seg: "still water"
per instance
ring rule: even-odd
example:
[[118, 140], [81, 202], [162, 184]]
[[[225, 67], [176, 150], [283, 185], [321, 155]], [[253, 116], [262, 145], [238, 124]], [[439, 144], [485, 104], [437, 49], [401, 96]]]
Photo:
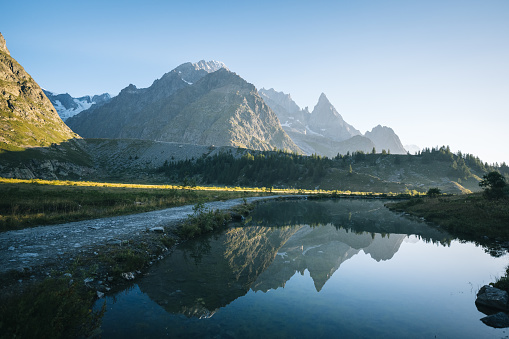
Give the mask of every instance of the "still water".
[[477, 290], [502, 274], [508, 262], [508, 255], [494, 258], [472, 243], [461, 243], [438, 229], [389, 211], [383, 205], [383, 201], [365, 200], [330, 200], [324, 201], [287, 201], [261, 203], [244, 224], [210, 236], [182, 244], [169, 256], [155, 265], [129, 289], [106, 299], [107, 307], [101, 327], [103, 338], [155, 338], [160, 337], [207, 338], [501, 338], [509, 334], [506, 329], [490, 328], [479, 321], [485, 315], [477, 310], [474, 303]]

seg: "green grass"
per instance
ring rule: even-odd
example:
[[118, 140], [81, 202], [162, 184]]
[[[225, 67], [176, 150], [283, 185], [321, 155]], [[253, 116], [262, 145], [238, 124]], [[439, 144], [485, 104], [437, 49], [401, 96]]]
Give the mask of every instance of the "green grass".
[[91, 186], [80, 186], [74, 182], [58, 182], [45, 184], [22, 182], [7, 181], [0, 182], [0, 231], [4, 231], [36, 226], [128, 214], [143, 212], [195, 203], [230, 199], [242, 197], [266, 195], [266, 192], [248, 192], [240, 190], [199, 190], [159, 186], [126, 185], [102, 184], [105, 186], [92, 186], [99, 183], [87, 183]]
[[78, 283], [67, 277], [48, 278], [41, 282], [28, 287], [24, 293], [12, 296], [2, 296], [0, 303], [0, 338], [70, 338], [88, 334], [96, 328], [99, 320], [102, 315], [102, 311], [95, 312], [91, 310], [94, 300], [94, 292], [81, 287]]
[[407, 201], [388, 204], [387, 205], [391, 210], [402, 211], [419, 217], [423, 217], [427, 220], [436, 223], [454, 235], [464, 238], [467, 240], [487, 238], [503, 242], [509, 241], [509, 198], [494, 200], [486, 199], [480, 192], [473, 194], [452, 196], [443, 196], [435, 198], [414, 198]]

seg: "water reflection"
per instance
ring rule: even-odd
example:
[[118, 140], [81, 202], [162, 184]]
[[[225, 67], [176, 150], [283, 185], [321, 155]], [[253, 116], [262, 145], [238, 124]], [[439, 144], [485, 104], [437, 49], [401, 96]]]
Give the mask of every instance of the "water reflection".
[[400, 247], [407, 234], [417, 234], [428, 241], [450, 244], [450, 237], [445, 233], [397, 216], [384, 209], [381, 202], [351, 201], [339, 205], [333, 201], [321, 202], [292, 202], [266, 203], [257, 209], [245, 226], [232, 228], [224, 233], [186, 243], [178, 247], [171, 256], [152, 268], [147, 276], [139, 281], [140, 289], [169, 312], [194, 317], [210, 317], [220, 308], [243, 296], [250, 290], [263, 292], [285, 286], [286, 282], [297, 272], [303, 274], [307, 270], [312, 278], [316, 291], [320, 291], [341, 264], [362, 251], [377, 261], [390, 260]]
[[213, 315], [218, 308], [226, 306], [232, 301], [246, 294], [258, 277], [273, 261], [279, 249], [300, 227], [271, 228], [267, 227], [230, 228], [226, 233], [183, 244], [173, 252], [171, 256], [151, 269], [148, 275], [139, 282], [139, 288], [170, 313], [181, 313], [187, 316], [206, 317]]
[[301, 338], [332, 337], [378, 338], [439, 337], [484, 338], [505, 336], [504, 331], [486, 327], [479, 319], [485, 316], [474, 307], [475, 294], [481, 286], [494, 280], [507, 266], [507, 257], [493, 258], [471, 243], [460, 243], [439, 229], [429, 227], [423, 222], [413, 221], [384, 209], [382, 201], [364, 200], [342, 200], [338, 201], [295, 201], [262, 204], [256, 209], [247, 223], [218, 234], [182, 244], [169, 256], [157, 264], [130, 289], [107, 298], [107, 308], [101, 327], [103, 337], [117, 337], [248, 338], [297, 337]]

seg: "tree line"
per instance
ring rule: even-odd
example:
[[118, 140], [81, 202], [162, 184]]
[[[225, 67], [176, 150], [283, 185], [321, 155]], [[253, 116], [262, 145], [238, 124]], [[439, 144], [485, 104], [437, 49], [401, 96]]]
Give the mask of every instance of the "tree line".
[[365, 153], [361, 151], [349, 153], [343, 155], [339, 154], [332, 159], [327, 157], [314, 154], [309, 156], [301, 155], [280, 150], [270, 151], [237, 150], [218, 153], [211, 156], [205, 155], [197, 159], [192, 159], [176, 161], [167, 161], [157, 170], [166, 175], [174, 182], [180, 182], [186, 185], [200, 184], [210, 184], [270, 187], [280, 185], [288, 186], [292, 183], [297, 183], [303, 180], [318, 184], [330, 168], [337, 168], [352, 173], [352, 168], [378, 166], [381, 160], [389, 161], [395, 166], [402, 166], [407, 163], [418, 164], [429, 164], [437, 162], [445, 163], [448, 168], [448, 175], [455, 180], [471, 178], [475, 172], [479, 177], [488, 172], [497, 171], [504, 177], [509, 178], [509, 167], [504, 163], [491, 165], [484, 163], [477, 157], [470, 154], [452, 153], [448, 145], [434, 148], [426, 148], [414, 155], [403, 155], [386, 153]]

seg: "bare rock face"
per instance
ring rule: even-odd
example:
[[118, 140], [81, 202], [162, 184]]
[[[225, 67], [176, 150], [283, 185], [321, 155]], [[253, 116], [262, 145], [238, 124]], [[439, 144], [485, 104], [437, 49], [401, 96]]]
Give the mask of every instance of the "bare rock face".
[[3, 37], [0, 33], [0, 150], [18, 150], [30, 147], [48, 146], [54, 143], [61, 143], [70, 139], [80, 138], [77, 134], [73, 133], [62, 121], [51, 103], [45, 95], [40, 87], [16, 60], [10, 56]]
[[9, 55], [10, 55], [10, 53], [8, 49], [7, 50], [6, 42], [2, 34], [0, 32], [0, 51], [1, 51]]

